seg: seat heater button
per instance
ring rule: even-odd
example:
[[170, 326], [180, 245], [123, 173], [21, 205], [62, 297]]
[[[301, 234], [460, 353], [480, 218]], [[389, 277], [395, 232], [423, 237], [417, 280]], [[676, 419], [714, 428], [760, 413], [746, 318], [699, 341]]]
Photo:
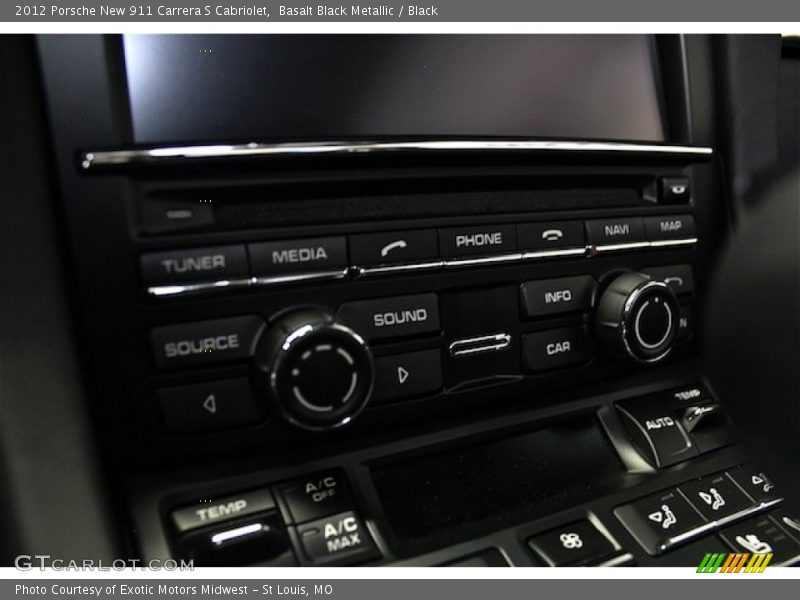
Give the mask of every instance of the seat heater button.
[[372, 539], [361, 518], [353, 510], [298, 526], [297, 530], [304, 551], [308, 559], [315, 564], [327, 566], [352, 564], [364, 562], [379, 555]]
[[686, 500], [675, 490], [670, 490], [659, 494], [653, 495], [615, 509], [614, 513], [640, 545], [651, 555], [659, 554], [668, 549], [662, 547], [665, 541], [687, 532], [704, 524], [704, 520]]
[[724, 474], [717, 474], [679, 486], [680, 491], [685, 495], [696, 509], [711, 521], [732, 515], [749, 507], [753, 504], [747, 496]]
[[252, 358], [256, 343], [265, 325], [264, 319], [257, 316], [245, 316], [157, 327], [151, 331], [150, 338], [153, 357], [156, 367], [160, 369], [171, 368], [190, 368]]
[[143, 283], [147, 286], [154, 286], [181, 283], [249, 278], [248, 260], [244, 245], [233, 245], [216, 247], [187, 249], [164, 252], [146, 253], [139, 258]]

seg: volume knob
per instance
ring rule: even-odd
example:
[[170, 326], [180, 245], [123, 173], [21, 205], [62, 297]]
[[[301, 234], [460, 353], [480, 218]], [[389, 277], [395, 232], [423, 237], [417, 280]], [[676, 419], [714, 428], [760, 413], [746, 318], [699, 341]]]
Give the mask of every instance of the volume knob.
[[322, 310], [304, 310], [290, 314], [279, 321], [268, 330], [258, 347], [256, 363], [278, 412], [290, 423], [308, 430], [323, 430], [346, 425], [362, 411], [369, 399], [373, 383], [374, 371], [371, 353], [364, 339], [352, 329], [335, 321], [333, 316]]
[[596, 331], [599, 343], [611, 354], [628, 358], [641, 363], [655, 363], [665, 358], [673, 348], [679, 325], [679, 304], [674, 294], [664, 282], [652, 280], [646, 275], [636, 272], [627, 272], [616, 277], [607, 287], [599, 300], [596, 315]]

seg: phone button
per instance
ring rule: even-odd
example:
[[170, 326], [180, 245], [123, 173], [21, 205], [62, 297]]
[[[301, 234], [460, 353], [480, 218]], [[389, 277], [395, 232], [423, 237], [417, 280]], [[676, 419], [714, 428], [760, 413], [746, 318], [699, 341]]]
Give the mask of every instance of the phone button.
[[527, 251], [536, 251], [566, 248], [579, 248], [585, 245], [583, 221], [559, 221], [557, 222], [527, 223], [518, 225], [518, 237], [520, 250]]
[[438, 244], [436, 230], [421, 230], [386, 232], [355, 235], [350, 236], [349, 243], [351, 262], [357, 266], [367, 266], [386, 265], [421, 262], [438, 258]]

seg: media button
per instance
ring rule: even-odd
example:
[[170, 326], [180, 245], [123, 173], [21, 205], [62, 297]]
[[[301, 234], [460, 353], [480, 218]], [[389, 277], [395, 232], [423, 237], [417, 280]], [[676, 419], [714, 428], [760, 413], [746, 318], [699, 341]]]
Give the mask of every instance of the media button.
[[644, 222], [642, 218], [617, 218], [613, 219], [592, 220], [586, 222], [586, 228], [587, 238], [589, 243], [596, 246], [622, 244], [638, 242], [642, 242], [646, 240]]
[[248, 246], [252, 268], [253, 276], [266, 276], [289, 273], [300, 273], [312, 271], [342, 269], [348, 267], [346, 237], [329, 237], [324, 238], [300, 239], [253, 243]]
[[186, 433], [196, 433], [214, 431], [246, 426], [260, 422], [264, 418], [260, 404], [247, 378], [239, 378], [160, 388], [157, 393], [165, 426], [170, 431]]
[[463, 227], [443, 229], [439, 229], [439, 242], [442, 255], [448, 257], [458, 257], [483, 255], [488, 256], [513, 252], [517, 250], [516, 226], [512, 225], [488, 225], [477, 227]]
[[693, 238], [696, 234], [694, 217], [690, 215], [672, 215], [668, 216], [650, 217], [645, 219], [645, 229], [648, 240], [653, 241]]
[[433, 293], [411, 295], [342, 303], [337, 315], [370, 340], [377, 340], [417, 335], [438, 332], [440, 328], [437, 294]]
[[558, 221], [560, 222], [528, 223], [518, 225], [518, 237], [520, 251], [541, 251], [585, 247], [584, 225], [582, 221]]
[[257, 316], [245, 316], [165, 326], [153, 329], [150, 334], [152, 353], [156, 367], [160, 369], [181, 367], [191, 368], [237, 360], [249, 359], [253, 356], [258, 338], [265, 325], [264, 320]]
[[522, 351], [523, 361], [527, 369], [536, 372], [566, 367], [585, 363], [592, 359], [595, 353], [594, 346], [584, 327], [578, 326], [574, 327], [566, 327], [522, 335]]
[[374, 398], [376, 402], [385, 401], [436, 392], [442, 388], [442, 370], [440, 350], [434, 349], [382, 357], [375, 359], [375, 373]]
[[521, 285], [521, 295], [523, 314], [527, 317], [532, 318], [578, 311], [586, 311], [592, 308], [596, 285], [594, 278], [588, 275], [526, 282]]
[[146, 286], [151, 286], [191, 282], [245, 278], [249, 277], [247, 256], [244, 245], [233, 245], [202, 248], [194, 248], [162, 252], [147, 253], [139, 257], [143, 282]]

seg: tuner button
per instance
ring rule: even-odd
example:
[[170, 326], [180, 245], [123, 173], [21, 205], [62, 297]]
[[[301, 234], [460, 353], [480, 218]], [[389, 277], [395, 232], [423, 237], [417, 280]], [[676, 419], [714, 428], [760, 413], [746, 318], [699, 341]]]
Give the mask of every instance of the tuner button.
[[282, 319], [268, 330], [257, 351], [257, 367], [265, 377], [269, 393], [279, 412], [288, 422], [305, 429], [317, 431], [339, 427], [348, 423], [361, 412], [369, 399], [373, 383], [373, 360], [365, 340], [353, 330], [335, 321], [331, 315], [323, 311], [309, 310], [294, 313]]
[[680, 307], [674, 294], [664, 282], [651, 280], [647, 275], [636, 272], [627, 272], [615, 278], [606, 288], [599, 301], [596, 316], [596, 331], [600, 344], [613, 355], [625, 357], [641, 363], [655, 363], [665, 358], [673, 348], [680, 321]]

